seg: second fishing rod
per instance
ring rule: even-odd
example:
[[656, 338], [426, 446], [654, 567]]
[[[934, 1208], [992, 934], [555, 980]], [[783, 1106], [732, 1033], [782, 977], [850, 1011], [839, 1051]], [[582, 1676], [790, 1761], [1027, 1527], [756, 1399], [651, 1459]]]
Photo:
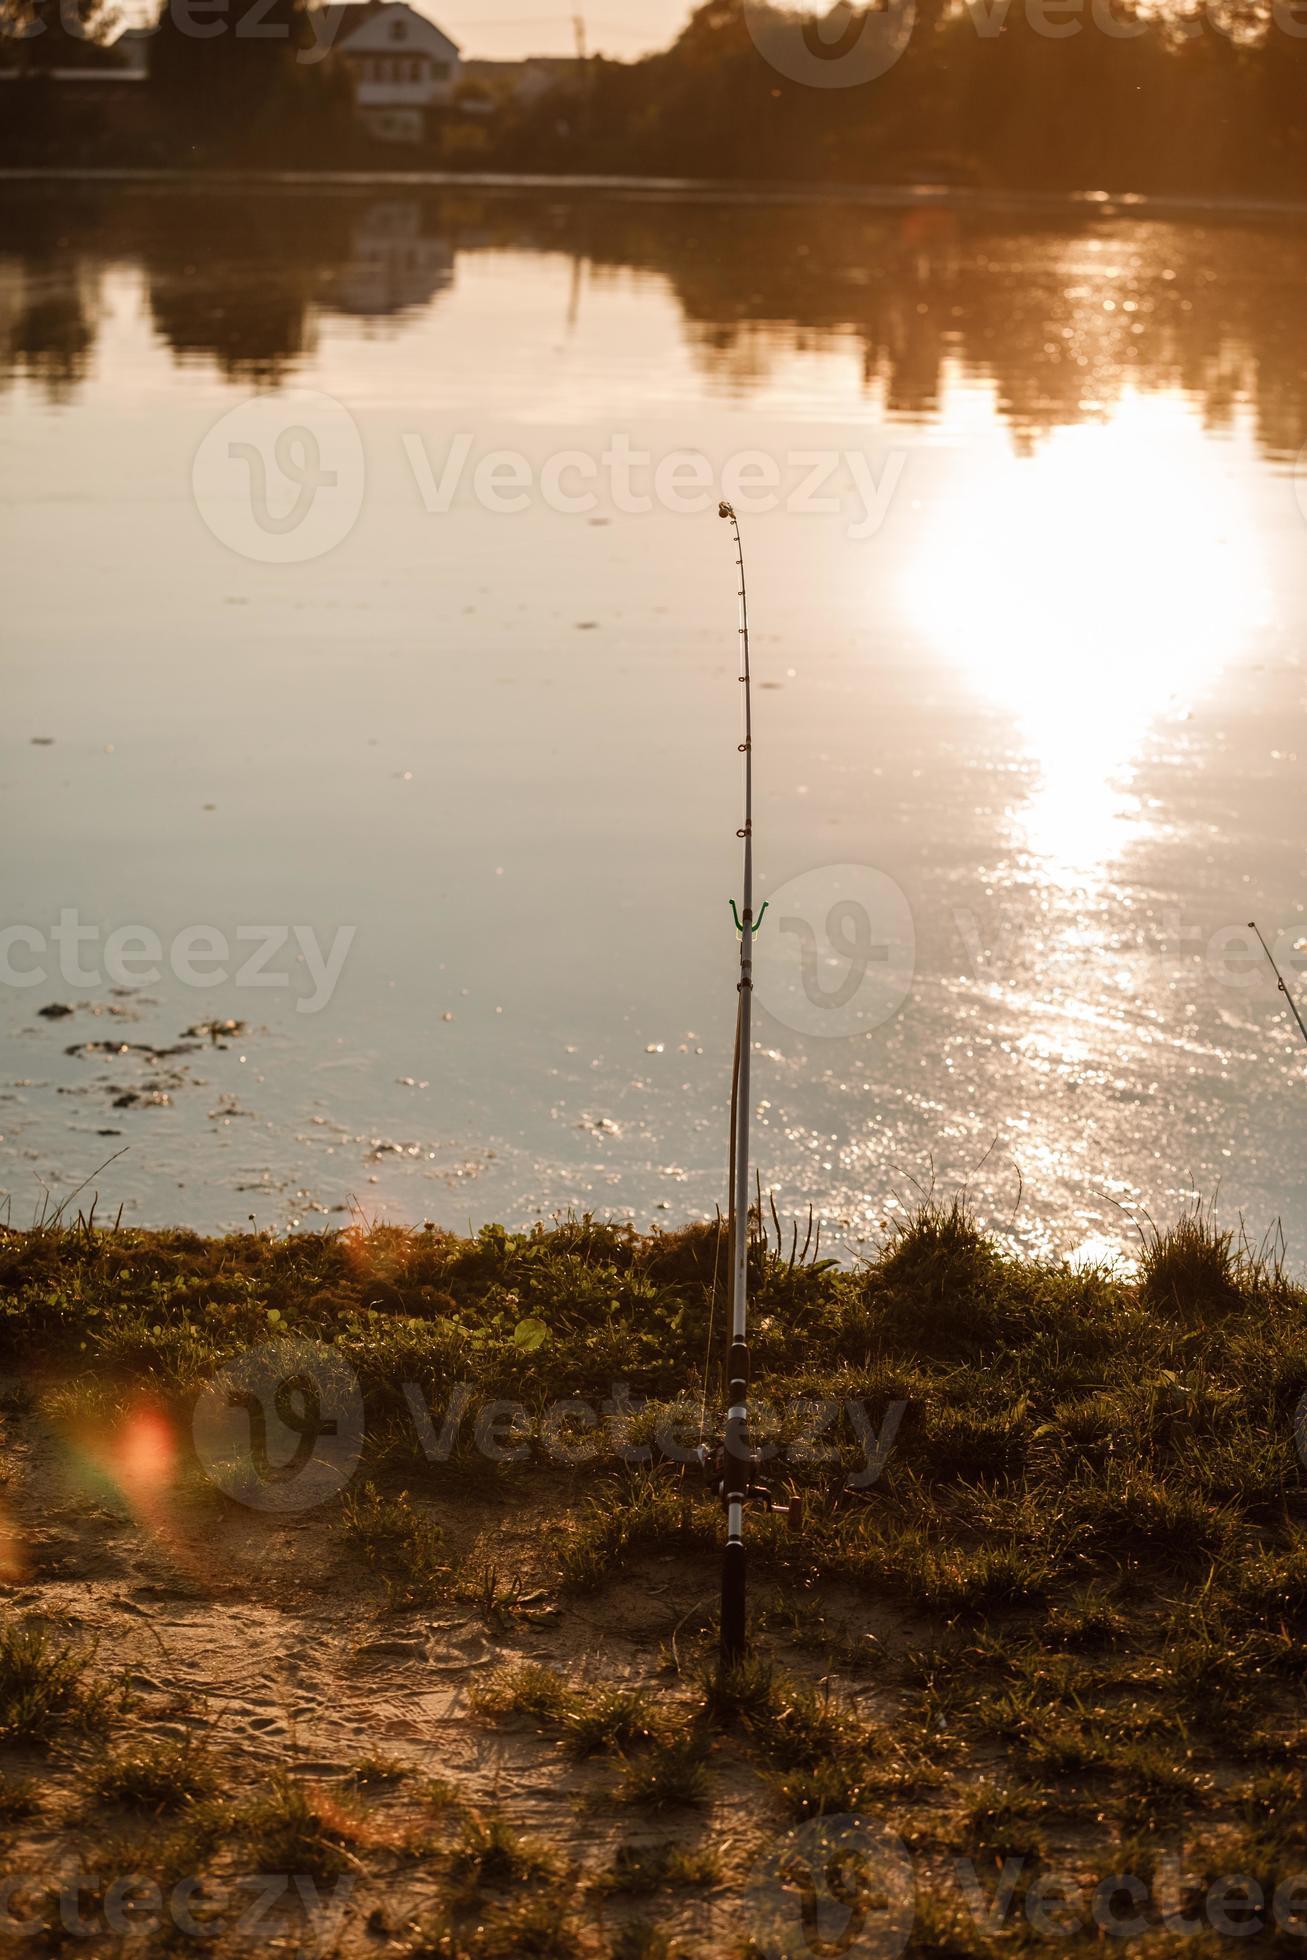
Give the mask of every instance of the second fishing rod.
[[1305, 1043], [1307, 1043], [1307, 1025], [1287, 984], [1268, 943], [1256, 921], [1249, 921], [1249, 928], [1256, 934], [1277, 981], [1280, 994], [1284, 996]]

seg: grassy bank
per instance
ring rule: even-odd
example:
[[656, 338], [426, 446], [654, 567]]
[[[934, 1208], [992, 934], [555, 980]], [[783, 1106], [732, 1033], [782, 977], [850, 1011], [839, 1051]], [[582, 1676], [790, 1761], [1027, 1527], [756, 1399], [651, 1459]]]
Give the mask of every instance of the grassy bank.
[[[1197, 1215], [1149, 1244], [1136, 1277], [1010, 1261], [955, 1207], [923, 1210], [866, 1269], [839, 1271], [779, 1233], [755, 1244], [756, 1380], [773, 1492], [806, 1500], [801, 1531], [759, 1512], [751, 1523], [758, 1626], [756, 1661], [724, 1683], [711, 1670], [718, 1511], [696, 1466], [709, 1332], [720, 1364], [722, 1246], [712, 1226], [649, 1239], [587, 1220], [528, 1235], [367, 1232], [286, 1240], [80, 1230], [0, 1234], [7, 1598], [0, 1633], [1, 1869], [42, 1873], [57, 1853], [104, 1887], [125, 1870], [221, 1885], [251, 1871], [348, 1876], [350, 1899], [338, 1926], [306, 1921], [302, 1888], [272, 1915], [283, 1937], [346, 1952], [458, 1955], [819, 1952], [774, 1944], [761, 1903], [791, 1885], [799, 1939], [801, 1881], [769, 1874], [777, 1842], [811, 1848], [815, 1818], [870, 1818], [901, 1840], [916, 1890], [907, 1950], [948, 1954], [1047, 1942], [1041, 1889], [1132, 1873], [1150, 1894], [1138, 1932], [1150, 1951], [1196, 1947], [1174, 1915], [1235, 1873], [1257, 1882], [1241, 1908], [1261, 1947], [1300, 1941], [1272, 1900], [1307, 1864], [1302, 1698], [1307, 1666], [1307, 1536], [1300, 1405], [1307, 1390], [1307, 1296]], [[359, 1456], [312, 1509], [268, 1509], [227, 1496], [196, 1458], [191, 1417], [210, 1382], [250, 1348], [289, 1337], [359, 1387]], [[1161, 1906], [1158, 1876], [1180, 1857], [1177, 1901]], [[1200, 1902], [1197, 1945], [1225, 1943]], [[1091, 1912], [1065, 1942], [1102, 1939]]]

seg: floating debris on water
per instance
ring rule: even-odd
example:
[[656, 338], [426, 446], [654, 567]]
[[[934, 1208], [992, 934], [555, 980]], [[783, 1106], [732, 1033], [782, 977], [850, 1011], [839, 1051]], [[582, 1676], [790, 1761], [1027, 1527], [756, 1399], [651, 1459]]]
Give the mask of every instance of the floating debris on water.
[[225, 1093], [220, 1098], [217, 1106], [208, 1112], [209, 1120], [225, 1122], [234, 1117], [253, 1118], [254, 1112], [241, 1106], [236, 1097]]
[[117, 1056], [136, 1054], [155, 1061], [197, 1052], [198, 1043], [183, 1043], [161, 1048], [151, 1044], [99, 1039], [70, 1045], [64, 1050], [65, 1054], [75, 1057], [94, 1054], [109, 1054]]

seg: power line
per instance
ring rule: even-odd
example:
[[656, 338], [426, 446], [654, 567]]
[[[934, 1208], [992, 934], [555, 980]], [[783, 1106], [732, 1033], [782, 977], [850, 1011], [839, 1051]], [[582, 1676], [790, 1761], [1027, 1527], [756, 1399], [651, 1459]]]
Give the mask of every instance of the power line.
[[[448, 26], [462, 30], [530, 27], [535, 28], [565, 25], [573, 28], [577, 17], [570, 14], [566, 16], [533, 15], [528, 17], [448, 20]], [[588, 24], [604, 31], [643, 37], [644, 30], [632, 26], [629, 22], [621, 23], [608, 19], [595, 19], [587, 17]]]

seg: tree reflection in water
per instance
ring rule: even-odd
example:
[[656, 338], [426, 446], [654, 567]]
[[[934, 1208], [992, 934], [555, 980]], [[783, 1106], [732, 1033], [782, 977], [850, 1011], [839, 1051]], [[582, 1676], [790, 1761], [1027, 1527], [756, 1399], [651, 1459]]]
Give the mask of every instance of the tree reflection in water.
[[86, 371], [98, 339], [100, 278], [111, 262], [140, 266], [155, 329], [180, 362], [212, 362], [225, 375], [259, 386], [280, 386], [312, 356], [320, 321], [335, 314], [396, 324], [439, 303], [463, 255], [514, 248], [571, 256], [579, 265], [633, 269], [664, 279], [679, 303], [692, 356], [721, 388], [744, 398], [765, 388], [778, 365], [799, 349], [857, 350], [868, 392], [888, 416], [924, 419], [936, 413], [950, 371], [988, 380], [1020, 452], [1046, 431], [1105, 416], [1124, 393], [1179, 389], [1200, 404], [1208, 427], [1227, 427], [1236, 408], [1251, 407], [1263, 451], [1275, 460], [1295, 456], [1307, 438], [1307, 373], [1298, 354], [1297, 315], [1307, 272], [1307, 233], [1297, 223], [1254, 222], [1231, 213], [1178, 222], [1071, 204], [1037, 214], [972, 205], [882, 209], [847, 203], [723, 205], [459, 190], [424, 192], [390, 188], [359, 193], [303, 192], [37, 195], [0, 218], [0, 387], [21, 375], [63, 400]]

